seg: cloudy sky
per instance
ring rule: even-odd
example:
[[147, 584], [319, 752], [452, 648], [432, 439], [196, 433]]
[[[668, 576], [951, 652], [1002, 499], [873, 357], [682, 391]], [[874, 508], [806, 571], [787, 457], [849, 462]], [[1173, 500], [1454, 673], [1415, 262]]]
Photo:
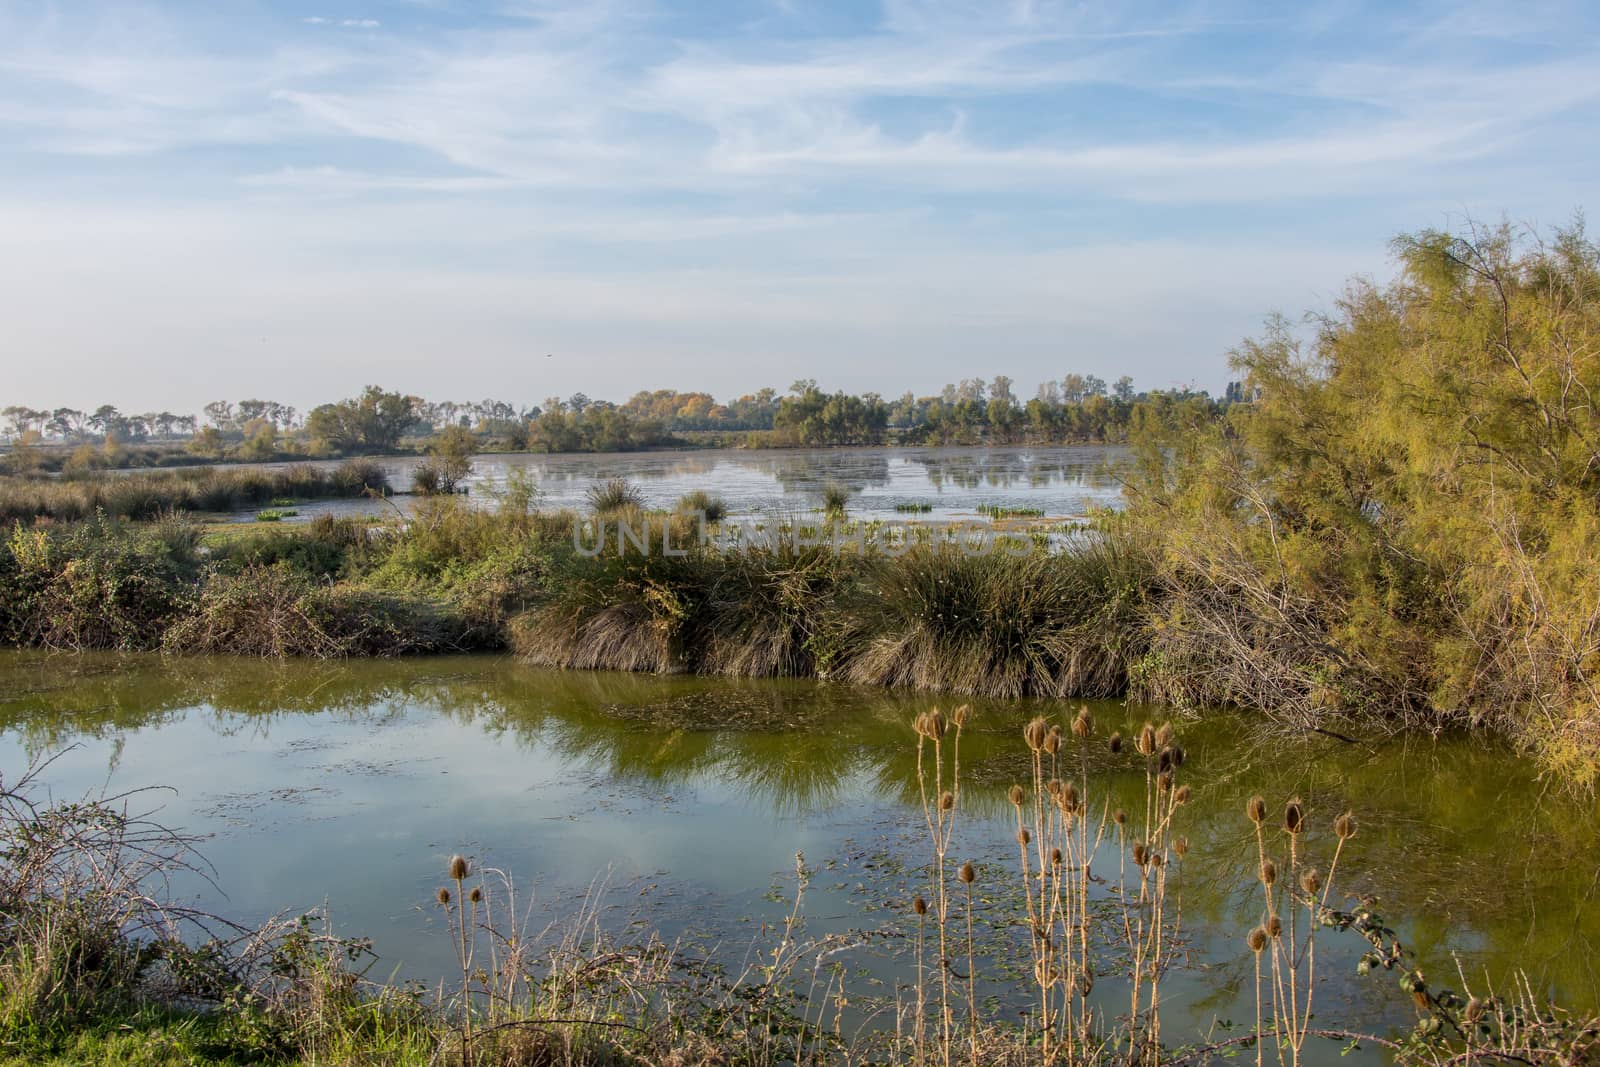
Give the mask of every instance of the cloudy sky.
[[1072, 370], [1220, 390], [1226, 350], [1271, 312], [1327, 308], [1352, 273], [1386, 276], [1392, 235], [1474, 216], [1550, 227], [1584, 206], [1599, 158], [1600, 18], [1593, 5], [1183, 4], [760, 0], [463, 0], [175, 3], [0, 1], [0, 403], [192, 410], [211, 398], [257, 396], [305, 406], [376, 383], [437, 398], [497, 397], [525, 404], [576, 390], [620, 400], [639, 387], [704, 388], [724, 397], [809, 376], [834, 389], [931, 392], [948, 380], [1008, 373], [1024, 388]]

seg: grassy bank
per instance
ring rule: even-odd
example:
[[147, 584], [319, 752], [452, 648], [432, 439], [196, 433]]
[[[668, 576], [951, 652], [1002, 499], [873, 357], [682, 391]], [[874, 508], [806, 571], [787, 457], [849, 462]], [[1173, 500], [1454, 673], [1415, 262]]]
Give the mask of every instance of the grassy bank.
[[386, 494], [391, 488], [379, 465], [369, 460], [350, 460], [330, 469], [301, 464], [273, 470], [199, 467], [167, 472], [118, 474], [92, 473], [57, 478], [0, 476], [0, 522], [30, 522], [42, 518], [64, 521], [86, 520], [100, 514], [116, 518], [149, 519], [173, 511], [214, 512], [267, 505], [273, 502], [360, 496], [369, 491]]
[[[1201, 857], [1189, 844], [1194, 764], [1170, 723], [1105, 736], [1085, 709], [1056, 721], [1033, 719], [1015, 741], [1019, 773], [999, 822], [969, 822], [961, 748], [970, 711], [923, 711], [905, 733], [912, 804], [921, 806], [926, 836], [907, 845], [905, 882], [864, 930], [815, 938], [805, 931], [805, 899], [810, 873], [798, 857], [783, 915], [727, 964], [622, 921], [611, 930], [604, 897], [592, 897], [575, 918], [543, 931], [534, 927], [513, 875], [475, 857], [451, 857], [425, 901], [455, 968], [421, 985], [389, 982], [368, 941], [336, 935], [323, 915], [240, 925], [169, 897], [168, 878], [205, 868], [192, 840], [138, 814], [151, 806], [142, 792], [62, 804], [41, 804], [36, 769], [0, 789], [0, 1063], [541, 1064], [1035, 1064], [1065, 1067], [1175, 1067], [1240, 1059], [1294, 1065], [1321, 1051], [1375, 1049], [1403, 1064], [1594, 1062], [1600, 1043], [1596, 1022], [1543, 1003], [1521, 975], [1432, 980], [1373, 902], [1350, 893], [1362, 827], [1350, 812], [1317, 811], [1298, 798], [1251, 797], [1235, 815], [1238, 841], [1214, 859], [1242, 897], [1259, 902], [1259, 920], [1233, 946], [1208, 949], [1206, 966], [1242, 976], [1239, 995], [1251, 1017], [1192, 1034], [1163, 1019], [1164, 994], [1192, 965], [1182, 889], [1186, 866]], [[1381, 1031], [1328, 1003], [1327, 970], [1338, 959], [1372, 982], [1371, 1003], [1397, 1003], [1414, 1022]], [[881, 990], [853, 965], [891, 950], [901, 964], [893, 986]], [[1104, 774], [1143, 782], [1126, 808], [1117, 806]], [[1009, 847], [985, 847], [982, 836], [1011, 837]]]

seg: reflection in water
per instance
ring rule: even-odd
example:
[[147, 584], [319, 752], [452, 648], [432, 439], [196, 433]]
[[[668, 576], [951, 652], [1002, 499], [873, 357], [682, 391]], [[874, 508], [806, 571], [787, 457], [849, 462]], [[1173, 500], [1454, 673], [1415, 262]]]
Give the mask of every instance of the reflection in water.
[[[724, 934], [771, 906], [760, 898], [797, 849], [846, 873], [813, 900], [822, 914], [812, 931], [888, 920], [867, 911], [898, 908], [906, 886], [880, 880], [923, 862], [911, 717], [930, 702], [923, 697], [810, 683], [548, 672], [489, 657], [330, 664], [0, 653], [0, 772], [13, 777], [27, 758], [77, 745], [48, 776], [59, 797], [103, 785], [171, 784], [179, 791], [162, 818], [216, 835], [206, 849], [231, 897], [215, 904], [244, 919], [328, 900], [344, 929], [374, 934], [385, 956], [423, 971], [447, 961], [432, 954], [426, 901], [442, 855], [460, 848], [538, 878], [553, 898], [605, 870], [667, 887], [655, 922], [688, 922], [687, 911]], [[1255, 921], [1254, 840], [1241, 812], [1249, 794], [1304, 797], [1318, 827], [1349, 806], [1363, 826], [1341, 863], [1343, 886], [1373, 895], [1436, 974], [1454, 974], [1451, 952], [1502, 977], [1518, 966], [1577, 1008], [1600, 1005], [1600, 981], [1593, 969], [1596, 826], [1583, 809], [1543, 793], [1529, 768], [1498, 749], [1468, 740], [1344, 742], [1262, 735], [1244, 718], [1218, 716], [1180, 725], [1196, 799], [1183, 813], [1193, 848], [1182, 870], [1182, 904], [1198, 976], [1174, 1002], [1198, 1023], [1239, 1010], [1242, 931]], [[1002, 869], [1013, 860], [1005, 788], [1029, 773], [1018, 728], [1031, 714], [1064, 715], [1058, 702], [981, 702], [963, 744], [963, 853]], [[1113, 727], [1128, 733], [1155, 711], [1097, 705], [1099, 741], [1088, 750], [1086, 774], [1100, 803], [1138, 810], [1146, 786], [1142, 765], [1102, 744]], [[1387, 982], [1353, 980], [1354, 945], [1329, 954], [1333, 998], [1364, 1011], [1393, 1010]]]
[[[852, 513], [861, 518], [894, 518], [896, 504], [929, 504], [931, 518], [971, 517], [980, 506], [1040, 508], [1048, 517], [1080, 517], [1091, 507], [1115, 506], [1120, 492], [1115, 472], [1127, 459], [1121, 447], [1071, 446], [1050, 448], [859, 448], [804, 450], [700, 451], [584, 455], [486, 455], [475, 458], [475, 473], [468, 481], [472, 501], [488, 505], [513, 471], [524, 471], [537, 482], [547, 507], [583, 507], [585, 491], [597, 481], [621, 476], [637, 483], [649, 507], [670, 508], [685, 493], [701, 489], [723, 497], [733, 515], [784, 514], [817, 508], [823, 487], [833, 483], [850, 491]], [[389, 510], [390, 505], [368, 500], [310, 502], [297, 508], [300, 521], [324, 512], [344, 514]], [[408, 488], [417, 457], [378, 458], [396, 488]], [[238, 513], [241, 519], [254, 517], [252, 510]]]

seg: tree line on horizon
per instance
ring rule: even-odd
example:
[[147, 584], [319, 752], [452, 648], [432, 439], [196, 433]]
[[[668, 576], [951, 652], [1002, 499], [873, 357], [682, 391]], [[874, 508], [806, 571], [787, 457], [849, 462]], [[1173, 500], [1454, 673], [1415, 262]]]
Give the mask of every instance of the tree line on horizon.
[[[91, 411], [11, 405], [0, 410], [0, 428], [10, 438], [13, 460], [47, 444], [79, 446], [68, 464], [78, 467], [116, 466], [125, 446], [170, 445], [204, 459], [268, 460], [286, 455], [333, 455], [396, 451], [405, 440], [430, 438], [448, 429], [467, 429], [484, 443], [519, 451], [623, 451], [688, 443], [683, 434], [699, 442], [808, 446], [880, 444], [890, 440], [914, 444], [1002, 444], [1122, 440], [1146, 415], [1186, 404], [1210, 413], [1221, 405], [1202, 390], [1137, 391], [1127, 375], [1111, 384], [1096, 376], [1072, 373], [1040, 384], [1034, 396], [1023, 401], [1006, 375], [950, 383], [935, 395], [827, 392], [813, 378], [794, 381], [785, 395], [770, 387], [723, 403], [706, 391], [642, 390], [620, 404], [577, 393], [522, 407], [502, 400], [436, 402], [372, 384], [356, 396], [317, 406], [302, 415], [295, 407], [268, 400], [215, 401], [204, 406], [203, 418], [166, 412], [127, 415], [109, 403]], [[1238, 386], [1230, 385], [1226, 400], [1237, 399]]]

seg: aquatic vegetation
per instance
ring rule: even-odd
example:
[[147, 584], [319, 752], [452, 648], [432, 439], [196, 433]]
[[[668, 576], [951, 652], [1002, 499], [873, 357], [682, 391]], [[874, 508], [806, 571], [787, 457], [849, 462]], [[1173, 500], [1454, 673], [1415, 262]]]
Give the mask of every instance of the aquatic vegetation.
[[121, 474], [92, 473], [60, 478], [0, 476], [0, 522], [30, 522], [43, 518], [65, 521], [88, 520], [101, 513], [113, 518], [152, 519], [171, 511], [216, 512], [269, 503], [276, 508], [298, 500], [360, 496], [369, 491], [387, 493], [390, 486], [380, 466], [370, 460], [351, 460], [331, 469], [302, 464], [276, 469], [199, 467], [147, 473]]
[[728, 510], [726, 503], [722, 498], [701, 490], [696, 490], [686, 494], [679, 500], [676, 509], [679, 513], [694, 514], [703, 517], [704, 521], [710, 524], [720, 523], [727, 516]]
[[844, 486], [830, 482], [822, 487], [820, 495], [822, 509], [826, 517], [835, 520], [841, 520], [846, 517], [850, 498], [850, 491]]
[[635, 485], [624, 478], [613, 478], [603, 482], [599, 482], [589, 487], [585, 494], [586, 499], [592, 511], [597, 515], [607, 515], [632, 509], [642, 508], [644, 504], [643, 494]]
[[1045, 513], [1042, 509], [1034, 507], [1018, 506], [980, 505], [976, 509], [979, 513], [996, 520], [1014, 518], [1042, 517]]
[[257, 522], [278, 522], [286, 518], [296, 517], [298, 514], [297, 510], [290, 508], [284, 509], [275, 508], [259, 511], [255, 517]]
[[[1261, 901], [1260, 920], [1230, 951], [1243, 961], [1254, 1021], [1183, 1034], [1162, 1019], [1173, 974], [1191, 966], [1181, 886], [1196, 855], [1186, 833], [1193, 764], [1172, 724], [1145, 724], [1126, 745], [1105, 737], [1088, 709], [1029, 721], [1020, 733], [1026, 769], [1006, 794], [1015, 863], [960, 860], [994, 824], [971, 820], [963, 744], [974, 724], [971, 708], [917, 712], [905, 739], [926, 834], [926, 864], [907, 868], [906, 896], [881, 927], [848, 936], [806, 934], [804, 900], [811, 873], [799, 855], [785, 912], [751, 948], [747, 966], [729, 972], [642, 929], [621, 942], [605, 928], [605, 896], [592, 893], [572, 920], [544, 932], [534, 927], [511, 874], [465, 853], [440, 861], [444, 882], [429, 894], [458, 976], [430, 986], [376, 980], [371, 943], [335, 935], [322, 915], [241, 928], [170, 902], [166, 876], [201, 864], [189, 839], [126, 812], [125, 797], [41, 806], [33, 801], [37, 770], [0, 786], [0, 900], [0, 1047], [37, 1059], [94, 1049], [92, 1034], [165, 1042], [174, 1024], [205, 1036], [198, 1057], [274, 1063], [349, 1062], [507, 1064], [557, 1062], [992, 1064], [1171, 1067], [1236, 1059], [1291, 1067], [1306, 1060], [1312, 1040], [1379, 1049], [1393, 1062], [1420, 1067], [1481, 1062], [1588, 1063], [1600, 1049], [1600, 1022], [1544, 1003], [1524, 976], [1478, 991], [1432, 979], [1371, 902], [1340, 891], [1359, 826], [1350, 812], [1329, 818], [1298, 798], [1243, 805], [1254, 848], [1220, 857], [1206, 876], [1230, 878]], [[1356, 975], [1375, 976], [1415, 1020], [1391, 1030], [1332, 1016], [1317, 988], [1329, 938], [1364, 944]], [[858, 1031], [841, 1026], [843, 1007], [856, 996], [846, 959], [904, 935], [912, 959], [906, 984]], [[978, 937], [979, 926], [1020, 942], [1026, 965], [1014, 971], [998, 966]], [[1108, 776], [1131, 778], [1133, 803], [1115, 805]]]
[[925, 502], [901, 502], [894, 505], [893, 510], [898, 513], [906, 513], [921, 514], [933, 511], [933, 504]]

